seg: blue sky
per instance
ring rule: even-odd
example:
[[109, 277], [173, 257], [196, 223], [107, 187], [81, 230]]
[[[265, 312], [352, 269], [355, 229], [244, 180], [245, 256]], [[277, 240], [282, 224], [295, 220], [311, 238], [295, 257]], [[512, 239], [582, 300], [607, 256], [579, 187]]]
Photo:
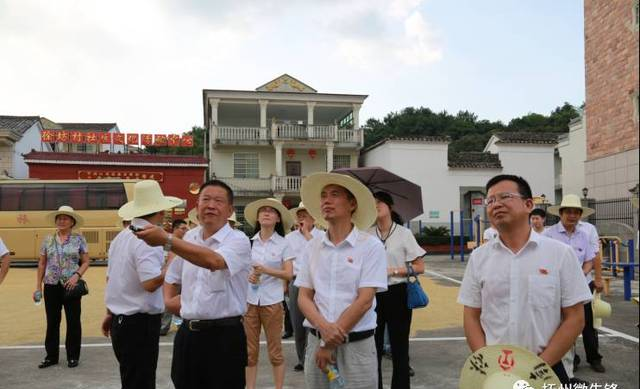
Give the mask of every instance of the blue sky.
[[252, 89], [286, 72], [322, 92], [369, 94], [360, 117], [380, 117], [408, 106], [426, 106], [438, 111], [470, 110], [485, 119], [506, 121], [529, 112], [547, 113], [565, 101], [578, 105], [584, 101], [583, 1], [519, 0], [356, 0], [240, 1], [174, 0], [102, 1], [94, 0], [20, 1], [0, 1], [0, 114], [45, 116], [57, 122], [116, 121], [124, 132], [177, 132], [202, 123], [201, 89]]

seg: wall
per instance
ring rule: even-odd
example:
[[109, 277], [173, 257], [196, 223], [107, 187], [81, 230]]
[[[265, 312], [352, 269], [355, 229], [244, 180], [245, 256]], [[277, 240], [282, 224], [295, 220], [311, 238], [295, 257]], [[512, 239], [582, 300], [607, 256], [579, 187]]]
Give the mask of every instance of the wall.
[[[26, 154], [33, 149], [37, 150], [41, 150], [41, 127], [39, 122], [37, 122], [23, 134], [22, 138], [17, 142], [15, 143], [13, 151], [13, 170], [11, 173], [14, 178], [29, 178], [29, 168], [21, 154]], [[50, 151], [48, 145], [45, 145], [44, 151]]]
[[558, 145], [558, 150], [561, 161], [560, 181], [563, 195], [570, 194], [575, 194], [582, 197], [582, 190], [585, 186], [585, 171], [586, 149], [586, 131], [584, 125], [584, 119], [570, 124], [568, 136], [566, 141], [561, 141]]

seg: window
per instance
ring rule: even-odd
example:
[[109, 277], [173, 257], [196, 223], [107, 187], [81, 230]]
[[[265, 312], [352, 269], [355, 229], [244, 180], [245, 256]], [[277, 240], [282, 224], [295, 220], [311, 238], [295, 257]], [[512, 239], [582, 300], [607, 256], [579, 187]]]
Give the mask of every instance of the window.
[[334, 153], [333, 160], [333, 167], [334, 169], [343, 168], [350, 168], [351, 166], [351, 156], [349, 155], [335, 155]]
[[0, 211], [32, 211], [55, 210], [62, 205], [68, 205], [77, 210], [118, 210], [127, 200], [124, 185], [119, 183], [97, 183], [83, 183], [9, 184], [0, 186]]
[[353, 112], [350, 112], [350, 113], [343, 117], [339, 122], [339, 128], [341, 129], [352, 128], [353, 126]]
[[243, 153], [233, 153], [234, 163], [234, 178], [259, 178], [259, 158], [258, 153], [241, 152]]

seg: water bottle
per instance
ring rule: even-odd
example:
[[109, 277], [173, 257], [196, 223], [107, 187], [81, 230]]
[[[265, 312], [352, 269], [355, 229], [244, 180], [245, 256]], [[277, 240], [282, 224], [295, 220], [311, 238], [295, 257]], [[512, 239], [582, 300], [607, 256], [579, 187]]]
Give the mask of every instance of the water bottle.
[[260, 274], [256, 275], [257, 279], [257, 282], [255, 284], [251, 284], [251, 287], [253, 291], [257, 291], [259, 289], [260, 283]]
[[34, 304], [37, 306], [41, 305], [42, 301], [42, 292], [40, 291], [36, 291], [34, 294]]
[[183, 319], [178, 315], [173, 315], [172, 320], [173, 324], [177, 327], [180, 327], [183, 321]]
[[326, 374], [329, 381], [329, 385], [330, 389], [341, 389], [346, 387], [344, 378], [340, 374], [336, 365], [328, 364], [326, 370]]

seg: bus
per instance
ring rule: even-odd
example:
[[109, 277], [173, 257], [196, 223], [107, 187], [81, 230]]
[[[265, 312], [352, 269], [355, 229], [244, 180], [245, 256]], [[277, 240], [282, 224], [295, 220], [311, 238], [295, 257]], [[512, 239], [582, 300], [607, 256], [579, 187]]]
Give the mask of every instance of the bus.
[[0, 237], [13, 254], [12, 261], [33, 261], [38, 259], [41, 243], [46, 236], [55, 232], [55, 226], [46, 223], [46, 215], [64, 205], [69, 205], [84, 218], [84, 226], [78, 230], [86, 238], [90, 259], [95, 260], [102, 260], [106, 259], [110, 243], [122, 229], [121, 220], [117, 214], [118, 209], [133, 198], [134, 185], [138, 180], [97, 179], [89, 180], [63, 180], [12, 179], [8, 180], [0, 180]]

